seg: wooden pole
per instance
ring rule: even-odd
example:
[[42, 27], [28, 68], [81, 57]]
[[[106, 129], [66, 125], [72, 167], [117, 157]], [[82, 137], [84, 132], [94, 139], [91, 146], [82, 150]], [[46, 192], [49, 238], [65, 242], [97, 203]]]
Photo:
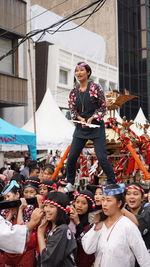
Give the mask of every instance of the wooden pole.
[[[145, 167], [137, 154], [130, 143], [129, 144], [129, 140], [128, 143], [126, 146], [127, 148], [130, 152], [135, 160], [139, 167], [143, 172], [145, 177], [145, 179], [150, 179], [150, 174]], [[117, 128], [112, 125], [114, 124], [109, 123], [110, 125], [120, 136], [121, 137], [120, 133], [120, 129]], [[139, 140], [139, 137], [135, 134], [136, 138], [137, 136]]]
[[139, 167], [143, 172], [144, 173], [145, 179], [150, 179], [150, 174], [145, 167], [135, 151], [134, 150], [131, 144], [130, 143], [126, 145], [127, 148], [130, 152], [135, 160]]
[[36, 110], [35, 95], [34, 81], [33, 78], [32, 65], [31, 56], [30, 41], [28, 38], [28, 46], [29, 62], [30, 71], [31, 81], [32, 97], [32, 104], [33, 108], [32, 106], [33, 112], [33, 118], [34, 130], [35, 135], [36, 133], [36, 120], [35, 116]]
[[52, 175], [51, 180], [54, 180], [57, 176], [59, 172], [59, 171], [63, 166], [63, 164], [68, 155], [68, 154], [70, 150], [70, 147], [72, 146], [69, 145], [63, 155], [60, 161], [53, 174]]

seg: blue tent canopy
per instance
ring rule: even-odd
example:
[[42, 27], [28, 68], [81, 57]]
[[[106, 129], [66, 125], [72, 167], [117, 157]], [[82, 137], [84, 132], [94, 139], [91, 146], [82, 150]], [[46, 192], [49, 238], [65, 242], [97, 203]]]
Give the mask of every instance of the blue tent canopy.
[[11, 124], [0, 118], [0, 144], [8, 144], [23, 145], [27, 145], [29, 149], [31, 156], [33, 160], [36, 160], [37, 156], [36, 151], [36, 135], [33, 133], [26, 131], [15, 126]]

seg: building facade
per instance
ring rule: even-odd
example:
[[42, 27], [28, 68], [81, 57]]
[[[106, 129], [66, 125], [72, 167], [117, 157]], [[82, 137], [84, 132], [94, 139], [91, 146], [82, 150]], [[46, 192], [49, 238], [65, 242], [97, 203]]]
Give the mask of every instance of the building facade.
[[54, 44], [53, 45], [49, 43], [44, 41], [36, 44], [36, 89], [36, 103], [38, 108], [43, 98], [47, 88], [51, 88], [50, 89], [59, 107], [64, 111], [68, 109], [68, 99], [70, 91], [73, 87], [74, 79], [74, 69], [78, 61], [79, 62], [84, 61], [88, 62], [92, 69], [92, 74], [90, 78], [92, 80], [96, 83], [100, 83], [106, 93], [110, 88], [115, 89], [118, 85], [118, 69], [111, 65], [104, 63], [97, 62], [91, 58], [85, 57], [84, 56], [60, 47]]
[[[74, 69], [77, 63], [78, 62], [85, 61], [89, 63], [92, 69], [92, 80], [97, 83], [101, 83], [105, 91], [118, 88], [118, 68], [114, 65], [107, 63], [107, 52], [108, 46], [104, 38], [92, 31], [91, 26], [89, 32], [88, 27], [80, 27], [77, 31], [58, 33], [51, 35], [45, 34], [40, 42], [36, 42], [36, 36], [34, 40], [36, 43], [35, 47], [36, 83], [36, 108], [38, 108], [48, 87], [50, 89], [57, 103], [62, 110], [68, 109], [68, 99], [70, 91], [73, 87], [74, 77]], [[90, 2], [84, 1], [77, 6], [76, 1], [71, 1], [71, 6], [61, 5], [58, 3], [53, 3], [45, 1], [31, 1], [31, 3], [35, 3], [36, 5], [31, 6], [31, 13], [33, 17], [31, 21], [31, 25], [32, 30], [48, 28], [52, 24], [64, 18], [60, 17], [61, 9], [63, 16], [70, 14], [81, 7]], [[77, 23], [73, 25], [69, 24], [70, 28], [76, 27]], [[54, 8], [53, 13], [51, 10], [52, 6], [57, 6], [58, 8]], [[97, 14], [97, 13], [93, 15], [93, 21]], [[67, 13], [63, 12], [67, 9]], [[68, 5], [69, 1], [65, 3]], [[88, 11], [89, 14], [92, 10]], [[39, 17], [38, 14], [42, 14]], [[112, 55], [114, 50], [112, 49]]]
[[150, 1], [148, 0], [118, 0], [118, 20], [119, 52], [119, 82], [120, 90], [123, 91], [125, 87], [132, 94], [139, 97], [127, 103], [122, 107], [121, 111], [121, 115], [126, 115], [128, 119], [134, 119], [140, 107], [142, 108], [144, 113], [146, 117], [150, 119]]
[[[30, 68], [28, 50], [29, 52], [29, 46], [27, 42], [20, 46], [15, 53], [0, 62], [0, 116], [5, 119], [14, 124], [21, 127], [32, 115], [36, 104], [36, 108], [38, 108], [48, 85], [51, 86], [55, 98], [62, 109], [67, 107], [67, 99], [69, 94], [69, 90], [73, 85], [73, 71], [76, 61], [87, 60], [93, 69], [92, 79], [96, 82], [100, 82], [105, 90], [112, 89], [120, 89], [121, 93], [126, 88], [130, 93], [138, 96], [138, 98], [131, 101], [124, 105], [121, 110], [121, 116], [126, 115], [128, 119], [134, 119], [141, 106], [146, 117], [150, 117], [150, 0], [110, 0], [105, 2], [101, 9], [88, 20], [83, 26], [87, 29], [102, 36], [106, 44], [106, 50], [105, 63], [103, 64], [91, 58], [87, 58], [81, 55], [53, 44], [46, 42], [42, 42], [30, 44], [31, 52], [31, 59], [32, 71]], [[0, 56], [16, 46], [18, 42], [25, 34], [31, 30], [30, 25], [34, 19], [27, 23], [30, 18], [30, 5], [37, 4], [54, 12], [62, 16], [66, 16], [92, 2], [88, 0], [78, 1], [80, 0], [63, 2], [56, 0], [52, 1], [46, 0], [1, 0], [0, 17]], [[49, 57], [50, 53], [53, 58], [53, 63]], [[81, 23], [81, 19], [77, 19], [76, 23]], [[31, 70], [33, 74], [31, 79]], [[34, 93], [36, 99], [34, 102]], [[36, 92], [32, 91], [36, 88]]]
[[[16, 52], [6, 57], [0, 61], [0, 116], [10, 122], [16, 122], [18, 112], [18, 126], [24, 122], [24, 109], [28, 104], [27, 95], [27, 75], [25, 45], [16, 50]], [[0, 56], [5, 54], [12, 49], [16, 47], [20, 39], [26, 35], [26, 16], [27, 10], [26, 1], [20, 0], [1, 0], [0, 5]]]
[[[108, 26], [108, 17], [115, 12], [114, 5], [114, 0], [110, 0], [110, 3], [101, 8], [104, 10], [100, 13], [96, 13], [84, 26], [86, 28], [96, 33], [101, 34], [104, 32], [114, 33], [108, 38], [104, 38], [109, 53], [106, 53], [105, 64], [100, 64], [91, 58], [86, 58], [81, 55], [54, 45], [52, 45], [46, 42], [40, 42], [35, 44], [30, 39], [30, 47], [28, 41], [27, 41], [17, 49], [15, 53], [7, 57], [0, 62], [0, 116], [9, 122], [14, 124], [19, 127], [22, 127], [26, 121], [30, 119], [34, 112], [39, 106], [47, 87], [55, 83], [55, 91], [53, 86], [52, 88], [53, 94], [60, 108], [64, 109], [68, 107], [67, 103], [69, 92], [73, 85], [73, 75], [74, 67], [78, 59], [83, 60], [87, 60], [92, 65], [93, 71], [92, 79], [96, 82], [100, 82], [106, 90], [110, 87], [114, 89], [118, 86], [118, 74], [116, 66], [117, 65], [115, 43], [116, 37], [116, 24], [113, 20]], [[1, 0], [0, 17], [0, 56], [4, 54], [17, 45], [21, 38], [25, 36], [27, 32], [31, 31], [32, 19], [30, 22], [30, 7], [34, 4], [38, 4], [53, 11], [62, 16], [65, 16], [90, 3], [86, 0], [80, 1], [66, 1], [66, 3], [62, 4], [57, 1], [49, 1], [45, 0], [41, 1], [25, 0]], [[45, 62], [48, 60], [47, 55], [55, 50], [57, 57], [52, 60], [54, 61]], [[31, 55], [31, 67], [30, 69], [29, 54], [29, 50]], [[41, 51], [44, 52], [41, 57]], [[80, 18], [77, 23], [81, 22]], [[53, 70], [48, 73], [49, 69]], [[53, 77], [50, 81], [49, 77]], [[103, 14], [106, 12], [107, 16]]]
[[[117, 4], [116, 0], [107, 0], [100, 10], [89, 18], [83, 26], [85, 28], [89, 30], [102, 36], [106, 42], [106, 46], [107, 52], [105, 61], [106, 63], [114, 66], [118, 66], [118, 40], [117, 15]], [[95, 1], [87, 0], [69, 0], [65, 2], [60, 0], [55, 0], [51, 1], [47, 0], [31, 0], [31, 5], [39, 5], [63, 17], [67, 16], [72, 13], [89, 4]], [[79, 24], [84, 20], [82, 19], [77, 19], [79, 20], [75, 20], [75, 23]], [[92, 8], [87, 11], [85, 12], [87, 13], [91, 13], [89, 12], [93, 9]]]
[[[106, 58], [105, 62], [114, 66], [119, 67], [119, 88], [122, 93], [125, 88], [132, 94], [136, 95], [139, 97], [127, 103], [121, 108], [121, 114], [122, 116], [126, 115], [128, 119], [134, 119], [140, 107], [142, 108], [146, 117], [150, 119], [150, 0], [110, 0], [105, 2], [102, 8], [84, 24], [84, 27], [103, 36], [106, 43]], [[80, 0], [72, 1], [66, 1], [63, 5], [57, 1], [51, 2], [47, 0], [31, 0], [31, 4], [38, 4], [60, 15], [65, 16], [91, 2], [87, 0], [79, 1]], [[77, 19], [76, 23], [80, 23], [82, 21]]]

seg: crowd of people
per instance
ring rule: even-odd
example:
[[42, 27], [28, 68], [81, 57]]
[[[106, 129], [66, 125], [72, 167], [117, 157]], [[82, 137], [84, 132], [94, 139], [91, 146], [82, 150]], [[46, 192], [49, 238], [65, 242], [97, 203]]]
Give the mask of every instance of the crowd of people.
[[[81, 191], [77, 190], [67, 193], [63, 190], [66, 185], [65, 175], [60, 173], [56, 180], [51, 180], [51, 176], [54, 170], [54, 166], [50, 163], [46, 163], [42, 168], [43, 177], [41, 174], [41, 169], [35, 161], [28, 160], [28, 164], [26, 163], [25, 169], [29, 168], [29, 172], [26, 178], [22, 173], [15, 170], [11, 178], [1, 179], [1, 201], [8, 200], [10, 201], [21, 200], [21, 205], [11, 208], [0, 209], [0, 214], [6, 221], [17, 227], [30, 224], [33, 220], [34, 212], [41, 212], [39, 221], [35, 219], [34, 224], [29, 231], [27, 241], [24, 250], [16, 254], [15, 245], [12, 245], [12, 253], [8, 250], [1, 250], [0, 255], [0, 266], [3, 267], [9, 266], [14, 267], [37, 267], [35, 266], [50, 267], [60, 266], [69, 267], [100, 267], [116, 267], [125, 266], [132, 267], [139, 266], [146, 267], [150, 266], [150, 190], [146, 193], [139, 184], [133, 183], [125, 186], [124, 184], [92, 185], [88, 185], [86, 189]], [[28, 199], [37, 199], [33, 204], [28, 204]]]

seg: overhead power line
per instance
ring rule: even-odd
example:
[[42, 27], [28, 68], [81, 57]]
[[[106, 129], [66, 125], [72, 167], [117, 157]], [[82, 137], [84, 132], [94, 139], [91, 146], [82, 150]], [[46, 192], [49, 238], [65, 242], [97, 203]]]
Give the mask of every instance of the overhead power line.
[[[37, 41], [41, 40], [44, 36], [46, 33], [53, 34], [60, 31], [68, 31], [73, 30], [79, 27], [85, 23], [93, 14], [99, 11], [106, 1], [107, 0], [97, 0], [85, 6], [74, 12], [70, 15], [67, 16], [53, 24], [49, 26], [44, 29], [40, 29], [34, 30], [26, 34], [26, 36], [22, 38], [16, 46], [5, 54], [0, 57], [0, 61], [6, 57], [12, 54], [16, 51], [18, 47], [28, 39], [33, 37], [38, 34], [41, 34]], [[62, 27], [71, 21], [81, 18], [84, 18], [82, 17], [87, 17], [82, 23], [70, 29], [66, 30], [60, 30]], [[83, 16], [78, 16], [78, 15], [96, 5], [96, 6], [89, 14], [81, 15]]]
[[[55, 34], [57, 32], [65, 32], [69, 31], [74, 30], [81, 26], [95, 13], [99, 11], [103, 4], [104, 4], [106, 0], [105, 1], [104, 0], [102, 4], [101, 1], [93, 10], [93, 11], [87, 14], [80, 16], [79, 16], [75, 18], [70, 19], [66, 21], [62, 24], [55, 30], [49, 29], [51, 30], [46, 30], [46, 34], [47, 33], [51, 34]], [[72, 21], [77, 20], [82, 18], [86, 17], [87, 17], [83, 22], [78, 25], [75, 26], [75, 27], [68, 29], [63, 30], [63, 29], [61, 30], [62, 27], [68, 23]], [[39, 37], [37, 41], [41, 40], [44, 37], [45, 33], [45, 32], [43, 32], [40, 37]]]

